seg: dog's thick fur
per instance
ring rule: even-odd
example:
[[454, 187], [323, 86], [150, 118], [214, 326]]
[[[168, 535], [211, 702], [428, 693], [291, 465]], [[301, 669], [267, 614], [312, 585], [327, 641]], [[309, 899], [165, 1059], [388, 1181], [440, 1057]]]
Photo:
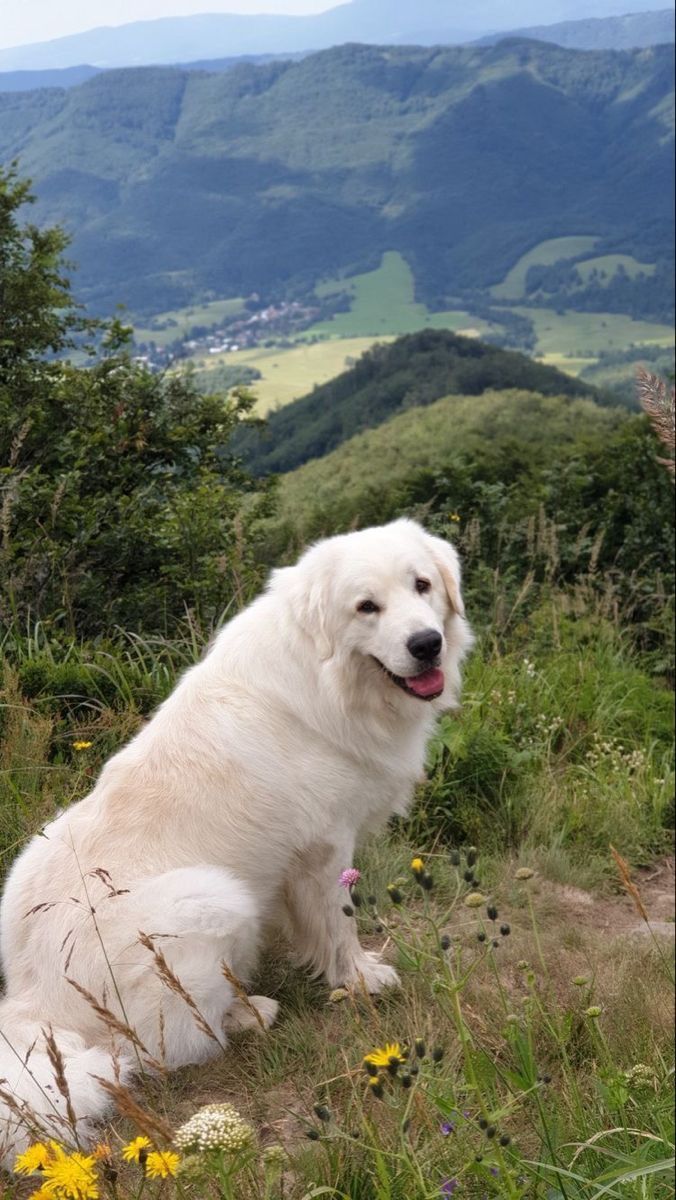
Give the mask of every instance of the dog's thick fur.
[[[451, 546], [407, 520], [330, 539], [313, 546], [295, 566], [275, 571], [264, 594], [225, 627], [202, 662], [187, 672], [150, 722], [106, 764], [91, 794], [53, 820], [26, 848], [10, 872], [1, 910], [1, 948], [7, 992], [0, 1006], [0, 1081], [58, 1137], [68, 1138], [61, 1121], [66, 1107], [45, 1050], [50, 1030], [60, 1050], [82, 1140], [109, 1103], [97, 1079], [127, 1078], [146, 1054], [170, 1067], [207, 1059], [225, 1042], [225, 1029], [251, 1024], [254, 1015], [223, 976], [222, 963], [239, 979], [250, 980], [263, 935], [282, 919], [294, 956], [334, 985], [361, 983], [373, 991], [397, 982], [395, 970], [361, 948], [337, 881], [363, 833], [408, 808], [436, 715], [458, 703], [460, 663], [472, 640], [463, 612], [457, 556]], [[162, 979], [150, 945], [139, 942], [139, 931], [150, 937], [218, 1040], [208, 1034], [186, 1001]], [[435, 664], [421, 664], [406, 647], [411, 636], [432, 630], [444, 636]], [[31, 1139], [15, 1109], [0, 1107], [6, 1155]], [[105, 1022], [75, 983], [136, 1032], [143, 1049], [135, 1050]], [[407, 690], [406, 679], [438, 678], [443, 667], [443, 693], [428, 700]], [[252, 997], [264, 1024], [273, 1021], [277, 1004], [264, 997]]]

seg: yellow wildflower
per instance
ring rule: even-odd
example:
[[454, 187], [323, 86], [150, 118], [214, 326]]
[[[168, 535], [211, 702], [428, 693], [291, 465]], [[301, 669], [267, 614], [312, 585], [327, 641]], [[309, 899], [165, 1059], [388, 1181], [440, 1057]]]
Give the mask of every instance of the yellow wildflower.
[[423, 874], [424, 870], [424, 861], [419, 857], [417, 857], [412, 860], [411, 865], [411, 869], [415, 875]]
[[75, 1152], [69, 1155], [61, 1151], [56, 1158], [50, 1158], [44, 1169], [44, 1190], [49, 1194], [63, 1200], [97, 1200], [100, 1195], [94, 1157]]
[[29, 1175], [36, 1171], [44, 1169], [50, 1158], [50, 1149], [44, 1143], [38, 1142], [28, 1147], [26, 1151], [19, 1155], [16, 1160], [14, 1167], [14, 1171], [19, 1174]]
[[180, 1156], [172, 1151], [167, 1151], [159, 1152], [155, 1151], [148, 1154], [145, 1164], [145, 1171], [147, 1176], [151, 1178], [165, 1178], [172, 1177], [176, 1174], [180, 1161]]
[[122, 1158], [128, 1162], [140, 1162], [142, 1156], [144, 1157], [151, 1148], [152, 1144], [148, 1138], [144, 1136], [139, 1136], [122, 1148]]
[[90, 741], [82, 740], [78, 740], [73, 743], [72, 748], [76, 751], [82, 751], [87, 749], [91, 747], [93, 743]]
[[454, 513], [449, 514], [449, 521], [456, 523], [460, 522], [461, 518], [457, 512], [452, 512]]
[[370, 1064], [375, 1067], [382, 1067], [386, 1068], [394, 1063], [400, 1063], [406, 1061], [406, 1054], [399, 1043], [386, 1043], [384, 1048], [377, 1048], [365, 1056], [363, 1060], [364, 1064]]
[[104, 1142], [105, 1143], [98, 1143], [94, 1148], [92, 1152], [94, 1158], [98, 1161], [103, 1161], [112, 1159], [112, 1151], [110, 1145]]
[[48, 1192], [43, 1186], [39, 1190], [30, 1194], [27, 1200], [54, 1200], [54, 1192]]

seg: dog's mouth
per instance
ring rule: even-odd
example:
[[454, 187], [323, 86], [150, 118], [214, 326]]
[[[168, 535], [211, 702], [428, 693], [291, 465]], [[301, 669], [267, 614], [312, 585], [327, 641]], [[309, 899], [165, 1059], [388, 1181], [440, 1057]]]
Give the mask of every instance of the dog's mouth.
[[429, 667], [414, 676], [406, 677], [397, 675], [391, 671], [379, 660], [373, 656], [376, 663], [392, 682], [408, 694], [422, 700], [429, 701], [433, 700], [442, 694], [445, 684], [444, 672], [439, 667]]

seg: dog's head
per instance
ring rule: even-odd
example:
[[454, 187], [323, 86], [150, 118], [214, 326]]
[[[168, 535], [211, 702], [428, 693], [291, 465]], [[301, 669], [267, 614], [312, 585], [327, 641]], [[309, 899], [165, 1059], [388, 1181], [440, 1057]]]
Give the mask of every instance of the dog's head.
[[465, 621], [458, 556], [450, 543], [429, 535], [414, 521], [399, 520], [391, 524], [331, 538], [312, 547], [295, 566], [274, 573], [272, 587], [284, 591], [293, 617], [323, 661], [335, 659], [369, 676], [370, 685], [391, 694], [398, 691], [415, 703], [443, 699], [442, 707], [455, 704], [459, 687], [458, 666], [471, 643], [471, 634]]

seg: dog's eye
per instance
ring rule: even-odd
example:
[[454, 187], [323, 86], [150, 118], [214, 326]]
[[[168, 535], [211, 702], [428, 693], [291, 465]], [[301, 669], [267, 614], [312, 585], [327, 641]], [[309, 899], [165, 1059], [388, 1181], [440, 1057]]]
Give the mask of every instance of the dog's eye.
[[357, 605], [357, 611], [361, 613], [369, 614], [381, 612], [379, 606], [374, 602], [370, 600], [366, 600]]
[[415, 582], [415, 587], [417, 592], [421, 594], [425, 594], [431, 590], [431, 584], [429, 580], [422, 578], [417, 578]]

